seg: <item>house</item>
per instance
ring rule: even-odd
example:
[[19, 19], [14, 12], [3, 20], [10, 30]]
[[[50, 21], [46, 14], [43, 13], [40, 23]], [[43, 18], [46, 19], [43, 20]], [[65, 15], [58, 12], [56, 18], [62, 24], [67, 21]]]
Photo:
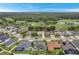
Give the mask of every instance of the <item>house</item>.
[[61, 46], [65, 53], [66, 54], [78, 54], [79, 53], [76, 49], [70, 42], [66, 41], [67, 42], [62, 42]]
[[78, 51], [77, 50], [69, 49], [67, 50], [65, 50], [65, 54], [78, 54]]
[[0, 43], [10, 40], [12, 38], [10, 38], [3, 34], [0, 34]]
[[71, 42], [74, 44], [78, 49], [79, 47], [79, 40], [75, 40]]
[[[66, 31], [66, 34], [67, 32], [69, 36], [73, 39], [75, 40], [79, 40], [79, 32], [77, 31]], [[73, 38], [72, 37], [73, 35]]]
[[46, 31], [45, 34], [46, 37], [50, 37], [51, 33]]
[[42, 34], [43, 31], [39, 31], [38, 30], [37, 35], [42, 37], [43, 32]]
[[60, 35], [61, 32], [57, 31], [53, 31], [55, 32], [52, 34], [56, 35]]
[[11, 39], [9, 40], [8, 41], [3, 43], [6, 47], [8, 47], [16, 43], [17, 41], [18, 40]]
[[60, 44], [57, 42], [47, 42], [48, 51], [51, 51], [55, 49], [60, 49]]
[[61, 37], [62, 36], [66, 36], [67, 35], [66, 32], [60, 32]]
[[16, 47], [15, 51], [23, 51], [26, 50], [22, 47]]
[[66, 34], [70, 36], [73, 36], [73, 34], [74, 36], [73, 31], [66, 31]]
[[27, 42], [22, 42], [17, 46], [19, 47], [16, 47], [15, 51], [20, 51], [29, 50], [29, 49], [31, 46], [32, 42], [26, 41]]
[[34, 50], [47, 50], [47, 47], [45, 42], [40, 41], [37, 41], [33, 42], [34, 46]]

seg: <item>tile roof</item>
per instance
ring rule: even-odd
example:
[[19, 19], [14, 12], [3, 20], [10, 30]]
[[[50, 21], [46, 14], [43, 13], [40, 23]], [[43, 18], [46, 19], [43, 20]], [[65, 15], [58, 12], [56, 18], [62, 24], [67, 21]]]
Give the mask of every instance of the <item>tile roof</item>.
[[51, 51], [54, 49], [59, 48], [60, 48], [60, 44], [57, 42], [47, 42], [48, 50]]

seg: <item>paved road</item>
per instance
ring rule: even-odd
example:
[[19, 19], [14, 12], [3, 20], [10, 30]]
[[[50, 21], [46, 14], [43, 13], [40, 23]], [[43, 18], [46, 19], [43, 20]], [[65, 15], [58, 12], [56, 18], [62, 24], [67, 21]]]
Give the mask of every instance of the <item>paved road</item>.
[[6, 50], [1, 47], [0, 48], [4, 51], [5, 51], [9, 53], [11, 53], [11, 52]]
[[10, 52], [15, 48], [18, 46], [14, 46], [9, 52]]

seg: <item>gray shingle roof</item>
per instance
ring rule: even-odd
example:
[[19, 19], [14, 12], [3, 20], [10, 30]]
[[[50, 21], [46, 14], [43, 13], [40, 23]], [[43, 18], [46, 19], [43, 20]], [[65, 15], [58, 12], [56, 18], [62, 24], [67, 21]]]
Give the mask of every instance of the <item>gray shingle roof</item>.
[[27, 41], [28, 42], [21, 42], [16, 49], [17, 50], [21, 50], [19, 49], [26, 50], [30, 47], [31, 47], [31, 42]]
[[10, 39], [10, 38], [2, 34], [0, 34], [0, 42], [4, 42], [9, 39]]
[[16, 42], [18, 40], [11, 39], [3, 44], [6, 46], [9, 46]]
[[[71, 42], [62, 42], [62, 48], [65, 50], [73, 49], [76, 50], [74, 46], [69, 43]], [[65, 43], [65, 44], [64, 45], [64, 43]]]
[[34, 49], [39, 50], [47, 50], [47, 46], [46, 46], [45, 42], [41, 42], [37, 41], [38, 42], [34, 42]]
[[79, 49], [79, 41], [77, 40], [78, 41], [73, 41], [73, 42]]
[[62, 49], [64, 50], [65, 54], [78, 54], [79, 53], [73, 45], [72, 46], [70, 42], [63, 42], [62, 45]]

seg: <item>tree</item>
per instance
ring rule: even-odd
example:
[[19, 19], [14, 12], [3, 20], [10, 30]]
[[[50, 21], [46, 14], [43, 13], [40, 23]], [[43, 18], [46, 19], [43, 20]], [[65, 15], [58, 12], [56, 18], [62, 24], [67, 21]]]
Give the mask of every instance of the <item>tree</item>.
[[78, 31], [79, 31], [79, 26], [76, 26], [75, 30]]
[[49, 26], [51, 27], [47, 27], [47, 31], [54, 31], [55, 30], [55, 26]]
[[76, 29], [74, 28], [76, 27], [72, 26], [68, 28], [68, 30], [72, 30], [71, 31]]
[[28, 28], [31, 32], [33, 30], [33, 26], [29, 26]]
[[22, 32], [24, 33], [21, 33], [21, 34], [23, 38], [26, 37], [26, 33]]
[[33, 32], [32, 34], [33, 38], [35, 36], [37, 36], [37, 32]]
[[2, 51], [1, 47], [0, 50], [1, 51]]

